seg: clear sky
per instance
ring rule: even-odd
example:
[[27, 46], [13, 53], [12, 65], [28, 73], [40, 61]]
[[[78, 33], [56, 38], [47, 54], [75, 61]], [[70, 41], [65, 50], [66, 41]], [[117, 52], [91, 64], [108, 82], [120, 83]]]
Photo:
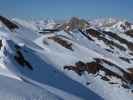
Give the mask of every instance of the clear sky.
[[92, 19], [97, 18], [101, 18], [112, 17], [125, 19], [133, 21], [133, 0], [0, 0], [0, 14], [10, 17], [15, 17], [27, 19], [41, 19], [48, 18], [61, 19], [73, 16], [78, 16], [84, 18]]

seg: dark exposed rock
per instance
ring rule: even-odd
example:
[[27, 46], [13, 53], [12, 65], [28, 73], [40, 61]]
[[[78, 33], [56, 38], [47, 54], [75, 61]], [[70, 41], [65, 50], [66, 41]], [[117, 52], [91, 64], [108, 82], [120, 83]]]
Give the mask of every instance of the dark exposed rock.
[[128, 53], [133, 56], [133, 52]]
[[116, 34], [112, 32], [108, 32], [104, 31], [102, 32], [117, 40], [121, 43], [125, 44], [125, 46], [126, 44], [128, 48], [133, 51], [133, 43], [128, 41], [128, 40], [122, 38]]
[[72, 44], [73, 43], [70, 43], [67, 41], [57, 36], [52, 36], [54, 37], [48, 37], [48, 39], [51, 39], [58, 43], [62, 46], [72, 51], [73, 51]]
[[92, 63], [86, 63], [87, 68], [86, 68], [88, 72], [89, 73], [96, 74], [98, 71], [99, 73], [99, 71], [102, 66], [95, 62], [90, 62]]
[[[92, 74], [96, 74], [102, 77], [100, 78], [105, 81], [109, 82], [109, 84], [118, 84], [120, 83], [110, 82], [112, 77], [116, 77], [116, 78], [121, 80], [122, 82], [122, 87], [124, 88], [128, 88], [130, 87], [128, 86], [133, 84], [133, 69], [130, 69], [130, 72], [126, 72], [126, 71], [122, 69], [118, 66], [106, 60], [102, 59], [95, 58], [95, 61], [91, 62], [83, 63], [85, 62], [80, 61], [76, 62], [75, 65], [64, 66], [64, 70], [65, 69], [71, 70], [75, 72], [79, 75], [81, 76], [85, 71], [87, 71], [89, 75], [90, 73]], [[120, 75], [120, 74], [110, 70], [110, 69], [107, 68], [103, 66], [104, 63], [116, 68], [117, 69], [122, 73], [124, 74], [122, 75]], [[105, 73], [105, 77], [104, 75], [100, 75], [99, 72], [99, 71], [103, 71]], [[131, 72], [132, 70], [132, 74]]]
[[129, 30], [124, 33], [130, 36], [133, 37], [133, 29], [131, 30]]
[[77, 74], [81, 76], [84, 71], [84, 69], [80, 67], [70, 66], [64, 66], [64, 69], [72, 70], [76, 72]]
[[82, 34], [89, 40], [94, 41], [90, 36], [85, 33], [80, 29], [79, 30], [81, 33]]
[[130, 87], [128, 85], [124, 84], [121, 85], [123, 88], [130, 89]]
[[92, 29], [88, 29], [87, 28], [86, 33], [89, 34], [94, 37], [98, 39], [99, 40], [105, 41], [104, 42], [105, 44], [109, 46], [109, 47], [113, 49], [113, 47], [116, 47], [120, 50], [126, 51], [126, 48], [119, 44], [111, 40], [107, 40], [109, 39], [105, 38], [105, 34], [109, 33], [105, 31], [106, 32], [100, 32], [96, 30]]
[[128, 69], [128, 74], [127, 79], [130, 80], [130, 83], [133, 84], [133, 68], [128, 68], [127, 71]]
[[1, 39], [0, 42], [0, 50], [2, 46], [3, 46], [2, 41]]
[[48, 42], [44, 40], [43, 39], [43, 43], [46, 45], [48, 45]]
[[83, 72], [86, 71], [89, 73], [91, 73], [96, 74], [100, 69], [98, 65], [99, 64], [97, 64], [94, 62], [89, 63], [85, 63], [81, 61], [79, 61], [75, 63], [75, 66], [64, 66], [64, 69], [72, 70], [76, 72], [77, 74], [82, 75]]
[[[107, 73], [109, 77], [110, 75], [113, 76], [114, 76], [118, 78], [127, 83], [132, 84], [133, 84], [133, 72], [128, 73], [130, 72], [127, 72], [120, 67], [106, 60], [103, 59], [95, 59], [99, 61], [100, 60], [100, 61], [105, 63], [111, 66], [113, 66], [119, 70], [119, 71], [123, 73], [123, 76], [120, 75], [111, 71], [103, 67], [103, 71], [104, 69], [106, 73], [107, 71], [106, 75]], [[130, 70], [131, 71], [131, 69], [127, 69]]]
[[133, 68], [128, 68], [128, 71], [131, 73], [133, 73]]
[[58, 29], [44, 29], [38, 33], [43, 34], [44, 34], [57, 32], [61, 30]]
[[86, 85], [90, 85], [92, 83], [88, 82], [87, 81]]
[[119, 58], [128, 63], [130, 63], [130, 59], [123, 57], [119, 57]]
[[108, 83], [111, 84], [118, 84], [120, 83], [110, 82]]
[[93, 29], [88, 29], [87, 28], [86, 33], [89, 34], [94, 37], [100, 37], [98, 36], [102, 35], [102, 33], [97, 31]]
[[114, 49], [114, 47], [118, 48], [119, 50], [126, 51], [126, 48], [123, 46], [111, 40], [109, 40], [103, 37], [99, 37], [99, 40], [103, 40], [106, 45], [107, 45], [112, 49]]
[[104, 49], [107, 51], [113, 53], [113, 51], [109, 49]]
[[127, 27], [131, 29], [131, 27], [132, 23], [130, 23], [127, 21], [126, 20], [125, 24]]
[[85, 65], [86, 64], [81, 61], [77, 62], [74, 64], [78, 67], [85, 66]]
[[21, 66], [26, 67], [27, 65], [27, 68], [31, 69], [29, 70], [33, 70], [33, 69], [30, 63], [26, 60], [25, 59], [23, 55], [19, 49], [20, 48], [16, 48], [16, 55], [14, 57], [18, 64], [19, 63]]
[[19, 27], [17, 25], [6, 18], [2, 16], [0, 16], [0, 20], [9, 30], [13, 31], [14, 29], [18, 29]]
[[110, 81], [110, 79], [105, 76], [103, 76], [100, 78], [106, 81]]
[[127, 21], [123, 24], [125, 25], [121, 24], [121, 26], [124, 30], [129, 29], [131, 29], [131, 25], [133, 25]]

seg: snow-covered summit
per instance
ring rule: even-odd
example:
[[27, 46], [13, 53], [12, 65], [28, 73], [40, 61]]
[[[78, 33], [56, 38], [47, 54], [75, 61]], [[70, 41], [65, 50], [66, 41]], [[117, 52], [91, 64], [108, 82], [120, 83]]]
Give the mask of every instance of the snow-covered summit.
[[104, 30], [107, 31], [121, 32], [125, 32], [129, 30], [132, 30], [133, 28], [133, 24], [125, 20], [114, 19], [112, 18], [108, 18], [106, 19], [98, 19], [90, 21], [91, 25]]

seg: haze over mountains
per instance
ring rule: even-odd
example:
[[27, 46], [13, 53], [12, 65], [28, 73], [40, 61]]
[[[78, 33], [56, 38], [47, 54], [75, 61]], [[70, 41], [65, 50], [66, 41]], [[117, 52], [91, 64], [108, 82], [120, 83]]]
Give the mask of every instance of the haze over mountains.
[[85, 19], [74, 17], [70, 19], [63, 21], [48, 20], [36, 21], [27, 21], [20, 19], [15, 18], [13, 19], [9, 19], [0, 15], [0, 78], [1, 82], [0, 89], [0, 98], [6, 98], [3, 100], [11, 100], [10, 95], [13, 99], [15, 97], [24, 98], [24, 100], [37, 100], [41, 98], [41, 100], [82, 100], [132, 100], [133, 96], [133, 25], [131, 22], [124, 20], [120, 20], [111, 18], [107, 19], [85, 20]]

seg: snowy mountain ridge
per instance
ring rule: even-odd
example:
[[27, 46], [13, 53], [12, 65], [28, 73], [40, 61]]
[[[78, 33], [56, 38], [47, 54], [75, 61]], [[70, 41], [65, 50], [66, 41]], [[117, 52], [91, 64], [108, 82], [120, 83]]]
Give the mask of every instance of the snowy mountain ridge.
[[[0, 16], [0, 55], [0, 62], [1, 68], [0, 75], [0, 79], [6, 81], [10, 81], [14, 84], [22, 83], [22, 86], [14, 87], [15, 88], [20, 88], [21, 91], [19, 95], [14, 89], [14, 95], [18, 95], [23, 97], [27, 100], [32, 96], [30, 95], [26, 88], [22, 90], [23, 86], [31, 85], [28, 87], [31, 88], [35, 95], [35, 100], [39, 100], [36, 97], [47, 96], [48, 100], [69, 100], [71, 97], [71, 100], [89, 100], [87, 99], [96, 100], [132, 100], [133, 96], [133, 32], [133, 24], [127, 21], [123, 21], [112, 19], [106, 20], [102, 20], [89, 21], [75, 17], [69, 20], [62, 23], [57, 23], [57, 21], [50, 20], [50, 21], [33, 22], [29, 22], [19, 19], [8, 19], [2, 16]], [[43, 92], [41, 93], [36, 93], [36, 90]], [[28, 92], [25, 96], [24, 91]], [[42, 100], [46, 100], [43, 97]], [[12, 87], [10, 91], [12, 91]], [[10, 86], [9, 84], [6, 85]]]

